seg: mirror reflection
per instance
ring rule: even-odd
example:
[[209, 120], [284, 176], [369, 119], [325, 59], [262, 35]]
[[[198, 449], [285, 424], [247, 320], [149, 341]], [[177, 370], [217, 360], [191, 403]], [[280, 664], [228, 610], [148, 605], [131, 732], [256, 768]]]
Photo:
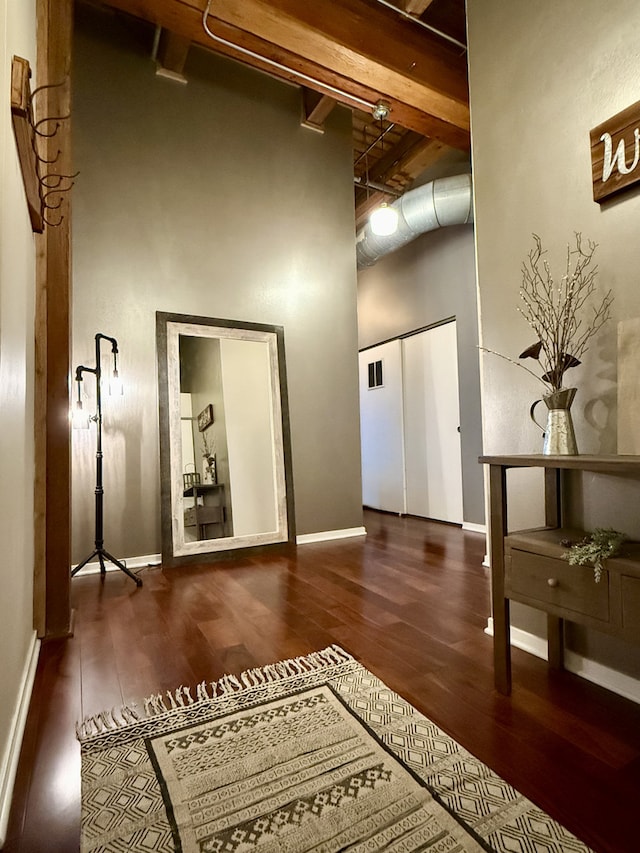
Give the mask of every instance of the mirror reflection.
[[283, 418], [284, 366], [281, 329], [270, 326], [158, 314], [158, 343], [161, 414], [161, 453], [163, 520], [163, 560], [170, 564], [180, 558], [224, 550], [286, 541], [291, 538], [285, 445], [289, 446]]

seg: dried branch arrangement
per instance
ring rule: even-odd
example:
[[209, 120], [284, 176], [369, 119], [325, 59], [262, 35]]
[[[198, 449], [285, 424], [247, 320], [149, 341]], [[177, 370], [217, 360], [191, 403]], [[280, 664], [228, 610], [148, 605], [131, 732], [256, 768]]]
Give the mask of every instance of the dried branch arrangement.
[[597, 306], [593, 305], [598, 267], [592, 264], [597, 244], [589, 240], [585, 246], [580, 233], [575, 234], [575, 249], [567, 246], [566, 270], [558, 284], [553, 280], [540, 238], [534, 234], [534, 246], [523, 263], [520, 295], [522, 306], [517, 308], [537, 336], [537, 341], [520, 354], [519, 359], [532, 358], [539, 362], [542, 373], [539, 375], [521, 363], [485, 347], [480, 348], [503, 358], [530, 373], [551, 392], [562, 390], [565, 371], [579, 365], [591, 339], [611, 316], [612, 294], [610, 289]]

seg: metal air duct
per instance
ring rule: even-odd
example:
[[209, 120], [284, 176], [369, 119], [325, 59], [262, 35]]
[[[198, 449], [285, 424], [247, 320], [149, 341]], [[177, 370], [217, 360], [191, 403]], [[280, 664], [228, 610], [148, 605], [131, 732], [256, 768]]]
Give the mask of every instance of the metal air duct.
[[409, 191], [390, 205], [398, 214], [398, 229], [394, 234], [387, 236], [380, 236], [373, 234], [368, 224], [358, 233], [356, 241], [357, 263], [359, 269], [373, 265], [383, 256], [398, 249], [423, 233], [450, 225], [465, 224], [473, 221], [472, 191], [471, 175], [464, 174], [456, 176], [438, 179]]

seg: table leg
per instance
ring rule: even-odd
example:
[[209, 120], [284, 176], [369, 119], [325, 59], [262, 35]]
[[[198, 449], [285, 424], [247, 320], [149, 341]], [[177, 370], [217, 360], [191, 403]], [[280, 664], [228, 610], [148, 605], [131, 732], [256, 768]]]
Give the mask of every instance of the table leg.
[[498, 692], [507, 695], [511, 692], [510, 623], [510, 612], [509, 601], [505, 596], [504, 569], [504, 538], [507, 532], [506, 477], [506, 469], [500, 465], [490, 465], [489, 478], [490, 518], [490, 540], [493, 622], [494, 634], [494, 670], [495, 686]]
[[555, 669], [564, 669], [564, 620], [561, 618], [548, 613], [547, 618], [548, 654], [548, 662], [550, 666]]
[[552, 528], [561, 527], [561, 494], [560, 483], [561, 473], [560, 469], [544, 468], [544, 475], [545, 518], [545, 525]]

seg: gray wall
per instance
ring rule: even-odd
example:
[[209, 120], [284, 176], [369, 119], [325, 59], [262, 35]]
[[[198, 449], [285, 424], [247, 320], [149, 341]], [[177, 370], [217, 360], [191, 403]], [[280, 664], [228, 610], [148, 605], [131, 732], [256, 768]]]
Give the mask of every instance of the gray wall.
[[36, 646], [33, 621], [34, 517], [33, 485], [34, 477], [34, 342], [35, 244], [27, 209], [10, 112], [10, 57], [15, 54], [28, 60], [33, 69], [36, 64], [36, 22], [35, 3], [22, 0], [0, 0], [0, 42], [3, 46], [3, 61], [0, 65], [0, 289], [0, 541], [2, 545], [0, 556], [0, 711], [0, 848], [3, 844], [11, 792], [10, 770], [17, 765], [20, 744], [19, 715], [26, 712], [32, 682], [29, 678], [28, 665]]
[[[592, 200], [589, 130], [638, 100], [638, 38], [640, 7], [635, 0], [584, 0], [580, 3], [468, 0], [470, 80], [478, 273], [482, 343], [513, 358], [534, 340], [518, 310], [521, 264], [532, 244], [531, 232], [539, 234], [548, 250], [551, 267], [558, 276], [563, 273], [566, 247], [577, 230], [597, 242], [601, 292], [611, 287], [615, 296], [614, 319], [594, 341], [581, 366], [572, 372], [571, 380], [579, 389], [573, 409], [575, 431], [581, 453], [616, 453], [616, 320], [640, 316], [638, 221], [640, 217], [640, 193], [637, 189], [601, 207]], [[494, 356], [484, 354], [481, 361], [485, 453], [541, 453], [541, 435], [528, 418], [529, 405], [540, 395], [540, 385], [522, 371]], [[572, 483], [572, 516], [587, 528], [610, 525], [638, 538], [640, 534], [640, 483], [622, 478], [585, 475]], [[576, 650], [631, 675], [640, 676], [640, 657], [629, 646], [613, 643], [601, 634], [574, 630], [569, 640]], [[540, 522], [539, 514], [524, 511], [540, 493], [541, 481], [520, 478], [511, 490], [520, 525]], [[515, 623], [526, 629], [535, 624], [520, 610]]]
[[[473, 225], [445, 227], [425, 234], [398, 251], [383, 258], [372, 267], [360, 271], [358, 278], [358, 305], [359, 347], [363, 348], [404, 334], [454, 316], [457, 321], [464, 522], [484, 524], [484, 493], [482, 469], [477, 460], [481, 452], [480, 395], [477, 343], [478, 343]], [[460, 163], [450, 174], [465, 172], [464, 166]]]
[[[186, 69], [187, 86], [157, 77], [150, 56], [153, 31], [141, 27], [125, 28], [118, 16], [80, 7], [77, 24], [74, 89], [74, 157], [80, 173], [74, 191], [74, 300], [73, 363], [91, 360], [96, 330], [118, 338], [127, 396], [117, 404], [105, 399], [105, 536], [107, 548], [117, 556], [130, 557], [160, 552], [157, 394], [154, 323], [156, 310], [277, 324], [284, 326], [290, 407], [297, 532], [301, 534], [362, 525], [357, 374], [356, 292], [350, 113], [338, 107], [329, 118], [324, 136], [300, 127], [300, 90], [199, 49], [191, 49]], [[93, 434], [74, 435], [73, 480], [73, 556], [75, 562], [93, 547]]]

